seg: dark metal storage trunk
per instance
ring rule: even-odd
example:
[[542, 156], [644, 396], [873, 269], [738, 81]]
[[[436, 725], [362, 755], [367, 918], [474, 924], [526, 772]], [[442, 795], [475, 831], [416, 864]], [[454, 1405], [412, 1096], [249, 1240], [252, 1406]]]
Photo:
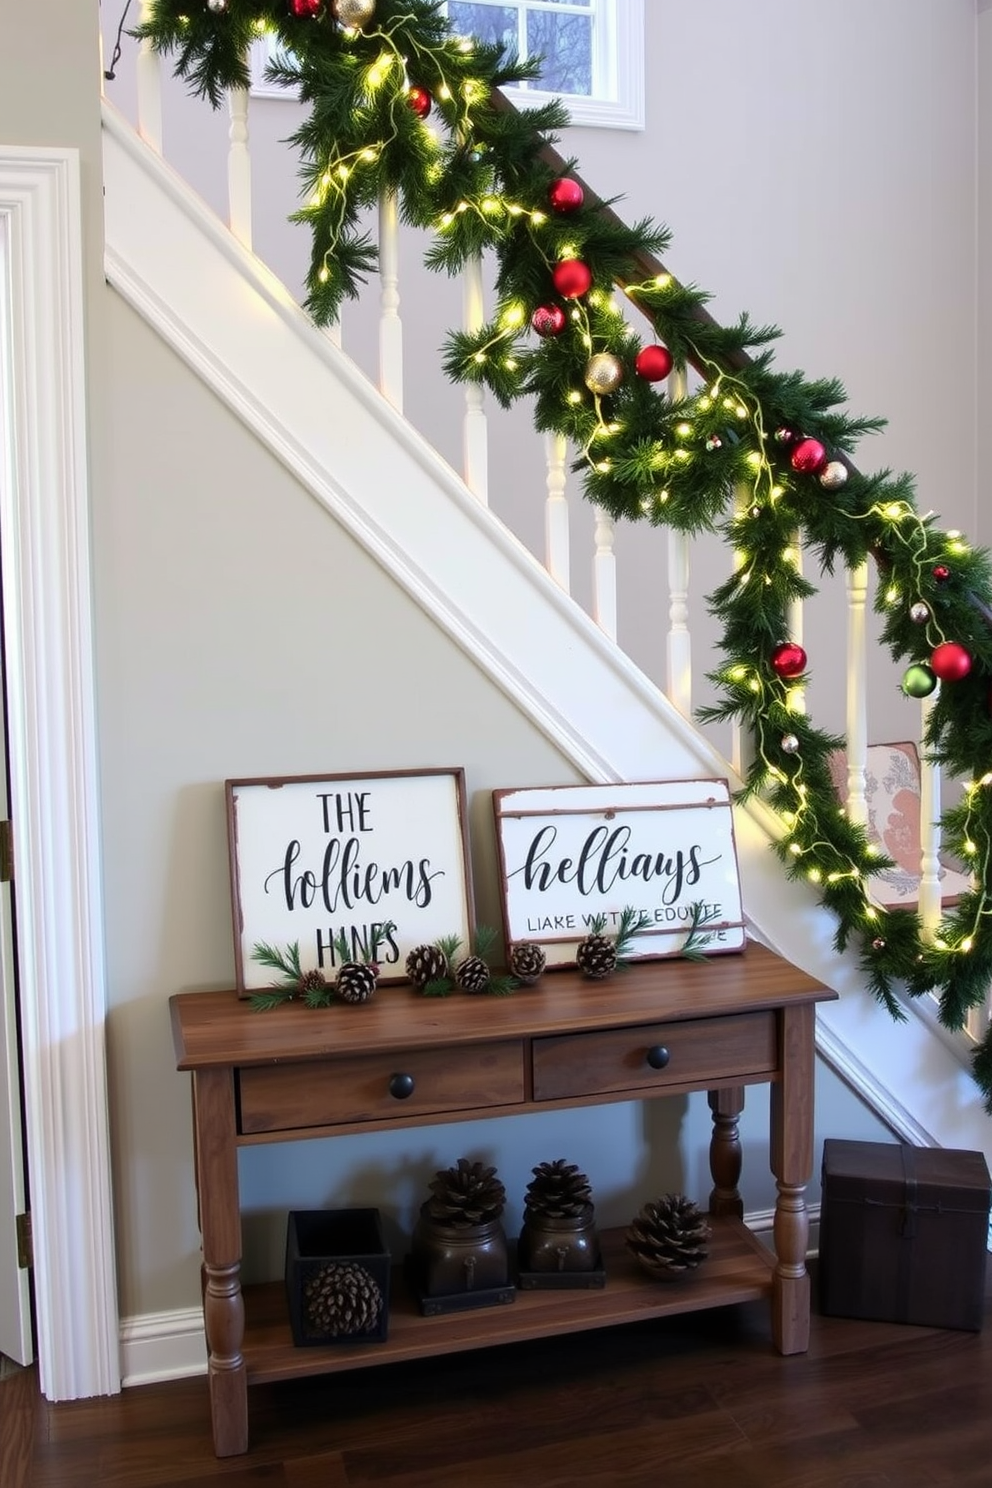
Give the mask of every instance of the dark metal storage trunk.
[[819, 1264], [820, 1309], [824, 1314], [977, 1331], [982, 1328], [991, 1177], [983, 1154], [977, 1151], [919, 1148], [898, 1144], [825, 1139], [823, 1150]]

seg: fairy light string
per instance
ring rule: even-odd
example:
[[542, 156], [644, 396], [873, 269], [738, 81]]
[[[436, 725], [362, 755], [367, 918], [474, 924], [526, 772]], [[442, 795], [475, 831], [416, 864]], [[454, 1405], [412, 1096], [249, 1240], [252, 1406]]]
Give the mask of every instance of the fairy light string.
[[[364, 26], [339, 26], [333, 0], [300, 17], [289, 0], [153, 0], [135, 34], [166, 55], [193, 91], [220, 107], [229, 88], [248, 86], [247, 50], [261, 30], [274, 34], [281, 54], [272, 76], [299, 91], [305, 115], [292, 140], [301, 157], [302, 205], [294, 216], [313, 233], [305, 306], [317, 324], [329, 324], [377, 264], [361, 218], [385, 191], [398, 194], [405, 220], [429, 234], [426, 263], [451, 275], [486, 250], [496, 259], [496, 306], [479, 328], [449, 333], [442, 363], [451, 379], [484, 385], [502, 406], [532, 398], [535, 425], [570, 440], [586, 496], [616, 518], [665, 525], [683, 533], [720, 532], [735, 553], [734, 571], [707, 599], [722, 628], [722, 659], [711, 675], [719, 696], [699, 719], [731, 721], [750, 733], [755, 745], [741, 794], [767, 800], [783, 824], [774, 848], [787, 874], [811, 883], [836, 917], [836, 946], [856, 945], [866, 985], [895, 1018], [905, 1016], [897, 992], [936, 994], [941, 1021], [958, 1028], [992, 983], [992, 579], [988, 555], [918, 513], [910, 477], [862, 473], [850, 462], [853, 448], [883, 421], [852, 416], [839, 383], [773, 368], [771, 346], [779, 332], [748, 321], [722, 327], [706, 312], [706, 294], [675, 279], [655, 257], [669, 247], [669, 233], [647, 219], [630, 227], [588, 191], [566, 210], [556, 209], [550, 189], [576, 169], [551, 148], [568, 119], [560, 103], [514, 111], [497, 90], [539, 74], [534, 59], [506, 60], [499, 49], [456, 35], [431, 0], [374, 0]], [[931, 936], [912, 911], [884, 907], [872, 900], [871, 877], [890, 864], [838, 801], [830, 772], [831, 755], [844, 741], [819, 729], [799, 704], [807, 676], [779, 675], [772, 656], [789, 635], [790, 606], [815, 592], [794, 561], [797, 535], [828, 570], [876, 559], [881, 639], [897, 663], [924, 670], [938, 645], [961, 647], [969, 666], [957, 680], [940, 682], [928, 711], [924, 747], [967, 788], [941, 820], [944, 842], [974, 873], [974, 888], [947, 910]], [[614, 303], [616, 288], [646, 318], [650, 339], [667, 350], [683, 390], [690, 368], [701, 385], [674, 395], [636, 369], [645, 346]], [[559, 295], [555, 269], [569, 259], [587, 265], [591, 282], [584, 294]], [[975, 1077], [992, 1112], [992, 1036], [985, 1036], [972, 1056]], [[621, 379], [609, 392], [588, 385], [588, 363], [601, 352], [616, 360]], [[822, 447], [834, 477], [795, 460], [799, 443], [813, 439]], [[536, 311], [558, 306], [559, 333], [539, 335], [531, 328]]]

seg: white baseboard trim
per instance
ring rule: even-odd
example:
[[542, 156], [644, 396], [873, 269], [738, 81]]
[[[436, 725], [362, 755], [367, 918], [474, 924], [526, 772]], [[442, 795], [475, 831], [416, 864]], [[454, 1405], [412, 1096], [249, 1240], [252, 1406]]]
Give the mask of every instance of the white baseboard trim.
[[[122, 1319], [120, 1329], [121, 1377], [124, 1388], [202, 1375], [208, 1370], [202, 1313], [199, 1307], [166, 1312], [137, 1315]], [[746, 1214], [745, 1222], [751, 1231], [771, 1244], [774, 1209]], [[811, 1232], [809, 1254], [815, 1255], [819, 1221], [819, 1206], [810, 1206]]]
[[207, 1360], [202, 1309], [196, 1308], [132, 1316], [121, 1320], [120, 1333], [121, 1378], [124, 1388], [206, 1374]]

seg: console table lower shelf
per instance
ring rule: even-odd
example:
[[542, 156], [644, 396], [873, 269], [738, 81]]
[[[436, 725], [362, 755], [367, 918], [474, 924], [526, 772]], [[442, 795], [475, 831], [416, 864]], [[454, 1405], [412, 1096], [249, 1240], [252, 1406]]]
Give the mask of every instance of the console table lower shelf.
[[623, 1229], [605, 1231], [600, 1237], [607, 1280], [604, 1288], [520, 1291], [510, 1304], [427, 1317], [421, 1315], [399, 1265], [392, 1270], [388, 1336], [386, 1341], [300, 1348], [293, 1345], [283, 1283], [245, 1288], [246, 1329], [243, 1349], [249, 1385], [374, 1366], [588, 1330], [770, 1298], [775, 1258], [739, 1219], [711, 1217], [712, 1233], [708, 1258], [694, 1273], [676, 1282], [656, 1281], [641, 1272], [625, 1247]]

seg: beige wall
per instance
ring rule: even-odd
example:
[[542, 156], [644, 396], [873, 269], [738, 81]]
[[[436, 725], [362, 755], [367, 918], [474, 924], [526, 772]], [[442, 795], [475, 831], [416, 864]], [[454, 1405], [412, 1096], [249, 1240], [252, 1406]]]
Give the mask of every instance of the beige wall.
[[[186, 1082], [173, 1069], [166, 1003], [177, 988], [229, 984], [233, 971], [222, 781], [232, 775], [464, 764], [471, 795], [480, 920], [498, 917], [488, 820], [491, 788], [572, 778], [559, 755], [368, 559], [102, 283], [99, 268], [95, 36], [80, 0], [51, 0], [42, 26], [31, 9], [8, 7], [0, 56], [0, 138], [80, 145], [88, 221], [93, 536], [110, 1026], [110, 1077], [122, 1309], [127, 1315], [196, 1305], [199, 1283]], [[587, 134], [570, 141], [589, 176], [630, 194], [631, 209], [666, 216], [678, 230], [672, 268], [715, 289], [721, 314], [744, 308], [790, 327], [783, 361], [846, 377], [859, 407], [893, 416], [892, 438], [879, 460], [925, 472], [925, 500], [950, 518], [974, 491], [973, 418], [968, 399], [947, 395], [939, 435], [921, 410], [973, 351], [973, 215], [969, 190], [971, 0], [873, 0], [870, 5], [712, 0], [689, 7], [650, 0], [649, 130], [643, 136]], [[276, 1271], [287, 1205], [379, 1201], [396, 1240], [432, 1168], [467, 1152], [497, 1161], [517, 1208], [532, 1164], [563, 1155], [588, 1167], [607, 1219], [622, 1221], [650, 1190], [674, 1183], [705, 1196], [706, 1104], [697, 1098], [600, 1112], [418, 1130], [412, 1138], [359, 1138], [244, 1154], [250, 1267]], [[821, 1075], [817, 1134], [876, 1136], [879, 1126], [831, 1075]], [[521, 529], [533, 530], [538, 503], [530, 480], [506, 463], [501, 483]], [[744, 1121], [749, 1180], [765, 1167], [763, 1104], [755, 1097]], [[407, 294], [415, 367], [429, 363], [439, 335], [419, 322], [419, 294]], [[426, 424], [452, 402], [410, 375], [418, 418]], [[746, 1189], [750, 1208], [770, 1205], [770, 1183], [763, 1177]], [[497, 459], [510, 462], [510, 436], [497, 441]]]

